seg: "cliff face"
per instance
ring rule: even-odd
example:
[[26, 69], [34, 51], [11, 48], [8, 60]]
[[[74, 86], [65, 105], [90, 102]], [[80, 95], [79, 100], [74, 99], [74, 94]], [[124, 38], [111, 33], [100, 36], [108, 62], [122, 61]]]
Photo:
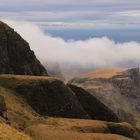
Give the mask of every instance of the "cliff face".
[[121, 95], [126, 98], [128, 102], [130, 102], [131, 105], [133, 109], [139, 112], [140, 112], [140, 80], [139, 69], [137, 68], [133, 68], [135, 69], [128, 69], [128, 70], [123, 72], [121, 76], [112, 77], [112, 81], [113, 85], [117, 87], [120, 91]]
[[83, 89], [79, 87], [72, 85], [68, 84], [70, 85], [68, 85], [75, 94], [77, 98], [81, 104], [84, 109], [92, 119], [97, 120], [107, 121], [118, 122], [119, 120], [116, 114], [107, 107], [96, 98], [89, 93]]
[[28, 43], [17, 33], [11, 28], [7, 25], [1, 22], [0, 23], [0, 74], [11, 74], [30, 75], [47, 75], [47, 73], [45, 69], [40, 63], [35, 56], [33, 51], [31, 51]]
[[99, 70], [98, 70], [85, 74], [73, 79], [68, 83], [70, 83], [83, 87], [84, 89], [88, 91], [94, 96], [97, 98], [114, 112], [122, 121], [126, 121], [136, 125], [139, 127], [140, 105], [140, 82], [139, 69], [137, 68], [130, 68], [132, 69], [124, 68], [117, 69]]

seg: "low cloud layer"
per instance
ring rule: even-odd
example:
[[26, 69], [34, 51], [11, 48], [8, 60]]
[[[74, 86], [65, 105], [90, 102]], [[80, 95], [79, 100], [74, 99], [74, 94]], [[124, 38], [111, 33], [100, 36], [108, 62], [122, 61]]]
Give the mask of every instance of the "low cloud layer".
[[49, 61], [56, 62], [60, 64], [60, 66], [64, 66], [64, 64], [68, 64], [75, 65], [79, 66], [83, 68], [108, 68], [112, 67], [129, 66], [135, 66], [139, 67], [140, 61], [140, 44], [136, 42], [116, 43], [112, 40], [106, 37], [98, 38], [91, 38], [87, 40], [72, 41], [74, 40], [65, 41], [61, 38], [53, 37], [50, 35], [45, 34], [37, 25], [27, 22], [20, 22], [8, 20], [4, 20], [4, 22], [5, 22], [15, 29], [24, 39], [28, 41], [30, 45], [32, 50], [34, 50], [39, 59], [44, 63], [45, 62]]

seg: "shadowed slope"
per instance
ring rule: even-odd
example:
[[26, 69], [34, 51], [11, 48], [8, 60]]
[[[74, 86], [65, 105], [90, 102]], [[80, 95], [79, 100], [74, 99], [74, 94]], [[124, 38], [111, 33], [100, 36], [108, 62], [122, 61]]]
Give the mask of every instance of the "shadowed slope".
[[11, 28], [7, 25], [2, 22], [0, 22], [0, 73], [5, 74], [11, 74], [30, 75], [47, 75], [47, 73], [45, 69], [37, 59], [33, 51], [31, 51], [28, 43], [17, 33]]
[[61, 81], [57, 79], [49, 77], [29, 76], [25, 76], [5, 75], [0, 75], [0, 85], [6, 89], [11, 91], [11, 94], [13, 94], [22, 99], [26, 101], [26, 103], [32, 107], [38, 114], [46, 116], [46, 115], [50, 116], [59, 117], [78, 118], [88, 118], [87, 114], [84, 110], [72, 91]]
[[97, 99], [85, 90], [79, 87], [72, 85], [68, 84], [68, 85], [76, 95], [79, 101], [83, 107], [85, 111], [89, 114], [89, 117], [90, 115], [92, 119], [107, 121], [112, 121], [116, 122], [119, 121], [119, 120], [115, 113], [112, 112], [114, 111], [112, 111]]

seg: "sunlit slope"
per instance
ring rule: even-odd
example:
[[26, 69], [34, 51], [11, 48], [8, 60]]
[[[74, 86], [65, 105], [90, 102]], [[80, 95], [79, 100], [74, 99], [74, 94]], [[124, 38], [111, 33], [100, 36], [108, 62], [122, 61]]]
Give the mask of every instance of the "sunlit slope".
[[31, 140], [33, 139], [23, 133], [18, 131], [10, 126], [11, 125], [8, 125], [2, 122], [0, 122], [0, 140]]
[[115, 140], [130, 140], [135, 139], [139, 140], [139, 133], [135, 130], [136, 129], [129, 124], [125, 123], [112, 123], [99, 121], [93, 120], [82, 120], [58, 118], [58, 119], [49, 118], [46, 123], [33, 125], [29, 127], [25, 130], [26, 133], [33, 137], [34, 140], [66, 140], [64, 139], [71, 140]]

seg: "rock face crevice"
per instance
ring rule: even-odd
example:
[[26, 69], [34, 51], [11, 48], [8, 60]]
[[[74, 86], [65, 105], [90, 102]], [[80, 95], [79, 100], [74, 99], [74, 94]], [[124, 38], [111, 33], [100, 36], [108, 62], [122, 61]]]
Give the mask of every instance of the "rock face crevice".
[[0, 74], [10, 74], [29, 75], [47, 75], [47, 71], [46, 70], [37, 59], [34, 53], [30, 48], [29, 44], [17, 33], [11, 28], [7, 25], [2, 22], [0, 22]]

